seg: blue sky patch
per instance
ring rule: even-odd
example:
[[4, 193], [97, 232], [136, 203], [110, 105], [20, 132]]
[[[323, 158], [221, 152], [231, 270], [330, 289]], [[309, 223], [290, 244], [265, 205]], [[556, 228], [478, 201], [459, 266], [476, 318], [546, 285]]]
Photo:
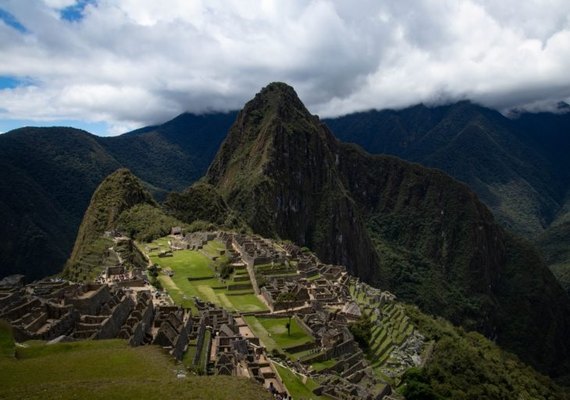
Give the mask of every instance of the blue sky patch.
[[7, 25], [17, 30], [22, 33], [26, 33], [28, 32], [27, 28], [23, 25], [10, 13], [1, 8], [0, 9], [0, 20], [4, 22]]
[[88, 4], [94, 4], [97, 2], [94, 0], [79, 0], [76, 4], [71, 6], [67, 7], [60, 11], [60, 15], [62, 19], [72, 22], [80, 21], [83, 17], [83, 12], [85, 8]]
[[24, 82], [19, 79], [9, 76], [0, 76], [0, 90], [5, 89], [11, 89], [22, 85]]

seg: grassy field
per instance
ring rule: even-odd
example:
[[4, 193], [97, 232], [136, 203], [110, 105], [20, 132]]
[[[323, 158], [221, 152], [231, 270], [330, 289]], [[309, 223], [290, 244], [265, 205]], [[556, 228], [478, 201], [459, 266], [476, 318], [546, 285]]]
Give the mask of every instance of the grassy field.
[[159, 257], [157, 252], [151, 252], [149, 255], [152, 261], [164, 268], [165, 267], [171, 268], [177, 274], [182, 274], [186, 277], [198, 278], [205, 277], [210, 277], [214, 276], [214, 271], [210, 266], [211, 260], [200, 252], [185, 250], [183, 251], [174, 251], [172, 257]]
[[11, 332], [11, 326], [4, 321], [0, 320], [0, 358], [5, 357], [13, 356], [15, 350], [14, 341]]
[[[228, 282], [215, 277], [215, 264], [227, 262], [227, 256], [220, 256], [216, 263], [200, 252], [187, 250], [174, 251], [172, 257], [158, 257], [159, 251], [168, 249], [168, 238], [161, 238], [151, 244], [161, 250], [149, 252], [149, 256], [153, 262], [164, 268], [170, 268], [175, 274], [171, 277], [160, 273], [158, 278], [162, 285], [168, 292], [176, 304], [195, 309], [193, 297], [197, 297], [229, 309], [243, 312], [260, 311], [266, 311], [267, 307], [251, 290], [245, 291], [231, 291], [226, 289]], [[211, 241], [204, 248], [204, 252], [211, 255], [217, 255], [225, 246], [220, 241]], [[192, 277], [197, 280], [187, 280]]]
[[329, 368], [335, 365], [335, 364], [339, 361], [335, 359], [332, 359], [328, 360], [319, 362], [315, 362], [311, 364], [315, 371], [321, 371], [325, 369]]
[[287, 331], [286, 324], [289, 318], [258, 318], [254, 316], [246, 316], [245, 319], [255, 335], [259, 337], [269, 351], [276, 349], [282, 350], [285, 348], [302, 344], [312, 341], [313, 338], [303, 331], [294, 318], [291, 321], [291, 334], [289, 335]]
[[318, 387], [318, 383], [309, 378], [304, 384], [301, 377], [295, 374], [288, 369], [277, 365], [275, 365], [281, 378], [289, 394], [294, 400], [325, 399], [329, 397], [319, 396], [316, 395], [311, 391]]
[[259, 385], [249, 380], [231, 377], [202, 377], [190, 376], [180, 379], [175, 376], [180, 368], [176, 366], [171, 358], [158, 347], [150, 346], [131, 348], [123, 340], [87, 341], [46, 345], [41, 342], [30, 342], [25, 344], [29, 347], [16, 347], [16, 357], [7, 355], [11, 346], [7, 330], [0, 327], [1, 348], [0, 357], [0, 398], [5, 399], [127, 399], [228, 399], [232, 398], [257, 399], [269, 399], [267, 392]]

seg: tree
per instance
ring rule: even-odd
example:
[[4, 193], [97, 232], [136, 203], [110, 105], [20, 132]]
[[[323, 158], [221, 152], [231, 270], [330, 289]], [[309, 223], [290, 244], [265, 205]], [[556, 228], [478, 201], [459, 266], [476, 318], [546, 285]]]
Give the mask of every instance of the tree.
[[288, 318], [288, 322], [286, 323], [286, 327], [288, 332], [288, 336], [290, 336], [291, 324], [292, 315], [291, 311], [293, 307], [295, 299], [295, 295], [291, 292], [284, 292], [279, 294], [276, 300], [277, 303], [283, 303], [287, 304]]

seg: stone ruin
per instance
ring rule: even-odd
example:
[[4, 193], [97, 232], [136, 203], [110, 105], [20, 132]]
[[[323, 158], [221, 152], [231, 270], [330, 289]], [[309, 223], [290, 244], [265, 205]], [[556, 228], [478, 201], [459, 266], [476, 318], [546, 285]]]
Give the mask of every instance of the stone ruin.
[[21, 287], [14, 286], [0, 288], [0, 319], [6, 320], [12, 327], [15, 340], [19, 342], [30, 340], [52, 340], [65, 341], [121, 338], [126, 340], [133, 346], [155, 343], [165, 348], [176, 358], [181, 359], [186, 347], [192, 321], [190, 312], [177, 307], [163, 308], [154, 306], [150, 290], [130, 290], [114, 285], [92, 283], [84, 284], [74, 284], [60, 279], [52, 280], [47, 279]]
[[[201, 251], [210, 240], [217, 239], [226, 245], [225, 253], [238, 270], [248, 269], [240, 273], [245, 281], [248, 274], [252, 284], [258, 290], [256, 278], [263, 276], [264, 285], [259, 293], [272, 311], [264, 317], [292, 315], [298, 324], [313, 340], [305, 344], [284, 349], [289, 354], [302, 354], [298, 361], [275, 359], [268, 355], [257, 337], [252, 334], [243, 318], [199, 299], [194, 299], [198, 312], [195, 316], [188, 310], [155, 302], [150, 292], [143, 290], [132, 290], [120, 285], [94, 284], [78, 285], [59, 280], [45, 280], [26, 286], [0, 285], [0, 318], [6, 319], [13, 325], [17, 340], [63, 338], [64, 340], [122, 338], [134, 346], [149, 344], [160, 345], [179, 361], [188, 349], [196, 351], [189, 365], [203, 372], [224, 375], [245, 376], [267, 384], [281, 385], [272, 362], [282, 363], [297, 374], [313, 376], [321, 384], [314, 393], [336, 399], [383, 399], [391, 393], [390, 385], [378, 379], [373, 368], [379, 368], [385, 376], [397, 379], [407, 368], [421, 364], [421, 353], [425, 347], [424, 339], [409, 323], [401, 306], [396, 306], [394, 295], [371, 287], [349, 276], [343, 266], [321, 263], [315, 255], [289, 243], [278, 245], [260, 237], [224, 232], [200, 232], [187, 235], [173, 231], [170, 250], [181, 248]], [[374, 321], [374, 336], [382, 345], [372, 366], [355, 342], [348, 325], [364, 316]], [[108, 267], [105, 272], [107, 280], [126, 273], [118, 267]], [[326, 362], [327, 366], [317, 371], [310, 365]], [[284, 302], [278, 300], [283, 293], [292, 300]]]

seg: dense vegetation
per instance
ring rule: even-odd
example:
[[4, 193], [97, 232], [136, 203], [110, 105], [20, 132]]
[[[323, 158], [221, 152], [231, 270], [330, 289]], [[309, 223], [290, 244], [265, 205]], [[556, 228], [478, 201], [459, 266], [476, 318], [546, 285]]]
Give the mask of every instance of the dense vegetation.
[[104, 177], [120, 167], [119, 163], [107, 154], [94, 137], [85, 132], [69, 128], [24, 128], [0, 135], [0, 231], [0, 276], [16, 273], [25, 273], [31, 280], [60, 271], [72, 248], [80, 222], [94, 190]]
[[[120, 220], [129, 228], [133, 231], [128, 233], [141, 234], [136, 229], [138, 221], [128, 221], [129, 217], [137, 217], [145, 213], [145, 218], [150, 222], [166, 222], [171, 221], [165, 217], [149, 212], [149, 206], [157, 209], [158, 205], [144, 188], [139, 180], [127, 169], [119, 169], [104, 180], [95, 192], [81, 224], [74, 248], [71, 256], [66, 264], [64, 275], [73, 280], [86, 280], [94, 278], [105, 264], [105, 260], [113, 255], [108, 249], [113, 244], [112, 235], [106, 235], [107, 232], [112, 232], [116, 230]], [[121, 219], [122, 213], [130, 210], [137, 205], [146, 205], [148, 208], [138, 208]], [[155, 227], [148, 227], [141, 231], [146, 234]], [[149, 214], [153, 217], [154, 221], [149, 218]], [[132, 252], [137, 250], [131, 247]]]
[[59, 272], [71, 252], [78, 229], [93, 192], [106, 176], [121, 167], [128, 167], [138, 176], [142, 178], [147, 189], [160, 200], [171, 190], [182, 190], [204, 174], [227, 130], [235, 118], [235, 113], [198, 115], [184, 114], [162, 125], [150, 127], [117, 137], [101, 138], [80, 130], [60, 127], [48, 128], [24, 128], [0, 135], [0, 220], [4, 222], [0, 226], [0, 277], [15, 273], [25, 273], [30, 280]]
[[545, 113], [524, 113], [511, 120], [494, 111], [466, 101], [454, 104], [432, 108], [422, 105], [399, 110], [370, 111], [324, 120], [341, 140], [358, 144], [371, 153], [380, 154], [390, 154], [428, 166], [436, 167], [467, 184], [494, 213], [501, 225], [534, 241], [543, 251], [549, 266], [565, 287], [570, 291], [570, 253], [568, 249], [568, 229], [560, 225], [560, 215], [568, 211], [567, 203], [570, 193], [570, 135], [570, 113], [553, 114]]
[[414, 307], [408, 306], [407, 313], [427, 339], [435, 341], [432, 353], [423, 369], [411, 369], [405, 374], [403, 392], [408, 400], [443, 399], [463, 400], [500, 399], [570, 399], [570, 392], [560, 387], [547, 377], [540, 374], [524, 364], [514, 355], [504, 351], [480, 334], [453, 327], [450, 323], [440, 318], [436, 319], [427, 316]]
[[181, 222], [175, 218], [167, 215], [158, 207], [145, 203], [141, 204], [137, 204], [121, 213], [117, 221], [116, 226], [119, 231], [132, 238], [138, 241], [149, 242], [155, 239], [168, 235], [173, 227], [178, 226], [182, 226]]
[[247, 229], [245, 224], [227, 204], [214, 187], [204, 182], [198, 182], [193, 185], [181, 193], [173, 192], [168, 195], [164, 203], [165, 210], [175, 218], [188, 224], [192, 224], [201, 221], [213, 224], [215, 226], [238, 230], [241, 229]]
[[208, 166], [213, 158], [235, 117], [236, 113], [213, 113], [203, 115], [183, 114], [161, 125], [148, 127], [119, 136], [98, 139], [102, 146], [125, 167], [129, 169], [143, 181], [148, 183], [161, 200], [167, 192], [184, 189], [203, 176]]
[[357, 321], [349, 325], [349, 329], [355, 340], [361, 348], [365, 351], [367, 351], [372, 340], [372, 332], [373, 324], [368, 318], [362, 318]]

